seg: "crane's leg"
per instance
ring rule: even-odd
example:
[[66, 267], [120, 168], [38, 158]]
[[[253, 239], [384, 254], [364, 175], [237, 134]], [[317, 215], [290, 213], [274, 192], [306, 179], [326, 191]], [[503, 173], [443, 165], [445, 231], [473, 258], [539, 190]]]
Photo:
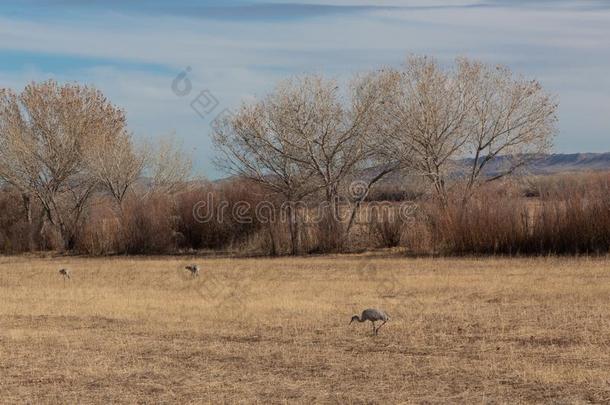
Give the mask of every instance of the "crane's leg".
[[376, 334], [377, 334], [379, 330], [387, 321], [383, 321], [383, 323], [377, 327]]
[[375, 321], [371, 321], [372, 323], [373, 332], [374, 336], [376, 334]]

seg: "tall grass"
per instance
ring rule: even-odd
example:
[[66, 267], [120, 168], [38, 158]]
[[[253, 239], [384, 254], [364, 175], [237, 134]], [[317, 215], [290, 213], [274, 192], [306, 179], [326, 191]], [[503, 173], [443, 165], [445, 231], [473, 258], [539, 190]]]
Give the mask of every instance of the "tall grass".
[[[23, 211], [24, 209], [21, 196], [15, 190], [7, 190], [0, 194], [0, 252], [11, 254], [25, 252], [30, 250], [35, 231], [35, 227], [27, 221]], [[36, 244], [41, 244], [38, 239]]]
[[235, 181], [217, 185], [209, 183], [205, 186], [194, 189], [177, 196], [176, 200], [177, 230], [183, 238], [180, 244], [181, 248], [196, 249], [226, 249], [230, 247], [241, 247], [248, 243], [248, 239], [253, 235], [261, 231], [265, 224], [258, 220], [255, 211], [258, 204], [266, 198], [264, 190], [254, 184], [244, 181]]
[[[315, 200], [295, 211], [296, 253], [326, 253], [401, 246], [414, 253], [455, 255], [472, 254], [605, 254], [610, 252], [610, 172], [589, 174], [534, 177], [484, 187], [465, 204], [459, 199], [450, 199], [445, 206], [420, 196], [417, 214], [407, 220], [400, 215], [399, 202], [366, 202], [361, 209], [362, 215], [349, 234], [345, 235], [346, 224], [332, 220], [328, 210], [318, 209]], [[74, 252], [91, 255], [126, 254], [163, 254], [205, 250], [255, 253], [265, 255], [284, 255], [292, 252], [292, 240], [282, 199], [258, 185], [240, 180], [218, 183], [203, 183], [174, 195], [140, 191], [129, 194], [120, 207], [108, 196], [96, 195], [79, 224]], [[33, 203], [29, 221], [22, 197], [16, 190], [6, 189], [0, 192], [0, 253], [9, 254], [40, 250], [55, 250], [64, 245], [60, 236], [43, 216], [41, 207]]]
[[554, 187], [555, 183], [545, 183], [537, 191], [539, 199], [525, 198], [519, 193], [511, 193], [510, 186], [485, 188], [465, 205], [460, 201], [451, 201], [446, 207], [432, 206], [427, 208], [427, 221], [432, 237], [431, 249], [438, 253], [451, 254], [602, 254], [610, 252], [610, 174], [593, 174], [586, 177], [577, 177], [562, 180], [561, 188]]

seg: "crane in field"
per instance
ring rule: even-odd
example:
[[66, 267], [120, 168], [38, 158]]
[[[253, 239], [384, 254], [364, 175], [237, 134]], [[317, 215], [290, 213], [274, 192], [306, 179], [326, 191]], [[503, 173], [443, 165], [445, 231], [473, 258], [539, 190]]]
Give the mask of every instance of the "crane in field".
[[[390, 318], [388, 314], [381, 310], [371, 308], [365, 309], [362, 313], [360, 317], [358, 315], [354, 315], [351, 319], [350, 324], [355, 321], [360, 322], [371, 321], [373, 329], [373, 334], [377, 335], [379, 330]], [[378, 321], [382, 321], [381, 325], [376, 328], [374, 323]]]
[[71, 278], [71, 274], [70, 270], [63, 268], [59, 270], [59, 274], [63, 277], [64, 281]]
[[191, 264], [191, 265], [184, 266], [186, 267], [184, 268], [190, 272], [192, 277], [198, 277], [199, 275], [199, 266], [195, 264]]

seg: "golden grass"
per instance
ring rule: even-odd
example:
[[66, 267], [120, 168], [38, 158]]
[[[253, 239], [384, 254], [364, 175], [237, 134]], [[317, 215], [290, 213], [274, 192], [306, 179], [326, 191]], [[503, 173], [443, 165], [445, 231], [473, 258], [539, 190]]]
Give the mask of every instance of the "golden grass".
[[[271, 259], [200, 259], [201, 277], [193, 280], [182, 268], [191, 258], [0, 258], [0, 402], [61, 403], [209, 403], [277, 403], [298, 402], [321, 403], [425, 403], [610, 402], [610, 261], [606, 259], [415, 259], [361, 255]], [[367, 307], [381, 307], [393, 317], [375, 338], [366, 324], [348, 325], [351, 316]], [[73, 279], [64, 283], [57, 271], [64, 265], [72, 270]]]

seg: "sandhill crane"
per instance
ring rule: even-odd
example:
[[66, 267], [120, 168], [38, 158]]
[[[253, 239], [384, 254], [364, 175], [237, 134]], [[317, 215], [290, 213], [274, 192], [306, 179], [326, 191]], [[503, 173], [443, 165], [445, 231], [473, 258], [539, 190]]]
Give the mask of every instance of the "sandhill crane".
[[71, 278], [71, 274], [70, 270], [63, 268], [59, 270], [59, 274], [63, 276], [64, 281]]
[[191, 272], [192, 277], [198, 277], [199, 275], [199, 269], [198, 265], [194, 264], [189, 265], [185, 266], [185, 269]]
[[[388, 314], [381, 310], [369, 308], [370, 309], [365, 309], [359, 318], [358, 315], [354, 315], [351, 319], [350, 324], [355, 321], [361, 322], [370, 321], [372, 322], [373, 331], [374, 335], [377, 335], [379, 330], [390, 318]], [[383, 323], [376, 328], [374, 323], [377, 321], [383, 321]]]

